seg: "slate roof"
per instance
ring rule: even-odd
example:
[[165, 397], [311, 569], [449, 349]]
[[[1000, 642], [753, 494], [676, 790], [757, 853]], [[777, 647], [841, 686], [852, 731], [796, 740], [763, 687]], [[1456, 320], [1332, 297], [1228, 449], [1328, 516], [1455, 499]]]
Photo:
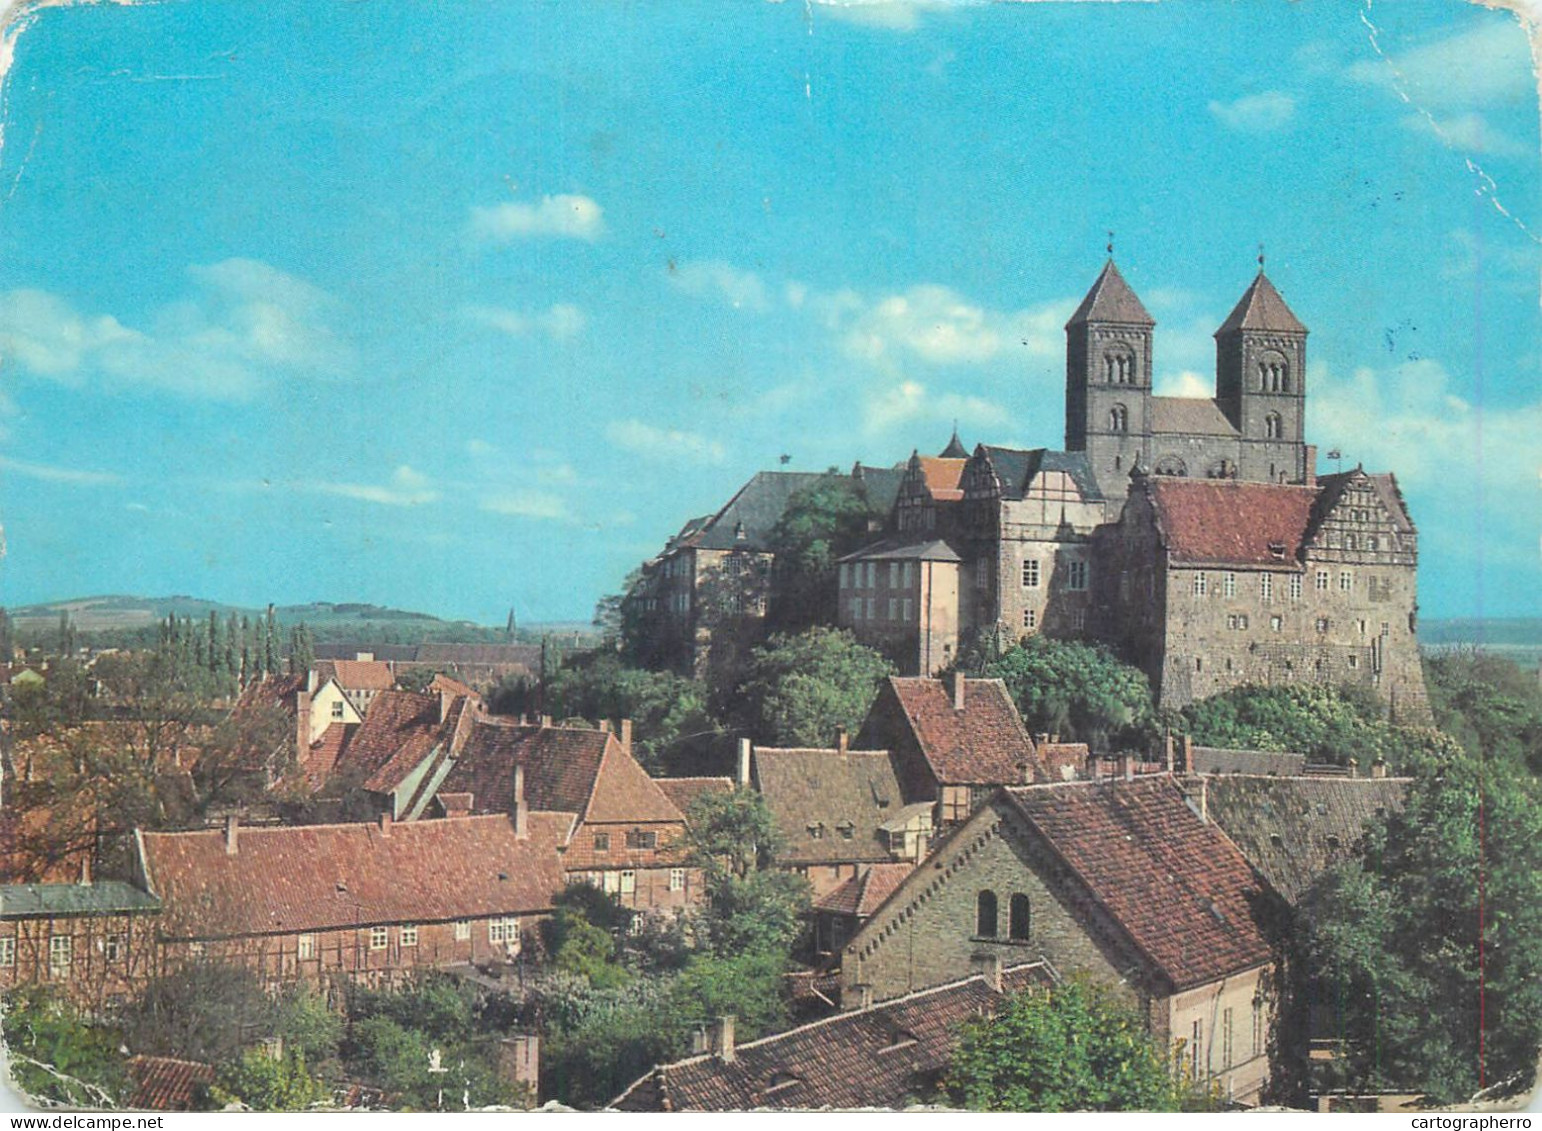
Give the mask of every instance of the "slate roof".
[[903, 467], [874, 467], [858, 463], [854, 470], [854, 477], [860, 481], [867, 500], [870, 513], [876, 516], [886, 516], [892, 511], [905, 474]]
[[1124, 279], [1110, 257], [1089, 291], [1068, 322], [1066, 328], [1089, 322], [1110, 322], [1154, 326], [1154, 321]]
[[918, 540], [904, 537], [879, 541], [837, 560], [843, 562], [862, 560], [909, 560], [962, 562], [962, 557], [946, 540], [934, 538]]
[[737, 1047], [732, 1062], [706, 1054], [657, 1068], [631, 1085], [611, 1106], [622, 1111], [730, 1111], [764, 1108], [788, 1109], [900, 1107], [929, 1091], [952, 1056], [962, 1022], [994, 1011], [1012, 994], [1054, 982], [1042, 962], [1007, 968], [1002, 974], [1002, 993], [995, 992], [980, 975], [898, 998], [868, 1008], [843, 1013]]
[[1194, 801], [1203, 787], [1207, 812], [1271, 886], [1293, 904], [1332, 863], [1354, 855], [1368, 825], [1381, 813], [1401, 811], [1409, 781], [1395, 778], [1367, 779], [1227, 775], [1200, 780], [1191, 778], [1183, 783]]
[[867, 918], [897, 889], [900, 884], [916, 867], [914, 861], [874, 863], [815, 901], [813, 910]]
[[574, 819], [567, 813], [530, 812], [527, 839], [516, 838], [511, 818], [501, 815], [396, 823], [386, 832], [376, 824], [239, 828], [236, 853], [227, 853], [224, 830], [139, 834], [147, 885], [165, 903], [158, 929], [163, 938], [200, 939], [299, 932], [375, 924], [441, 921], [546, 911], [567, 882], [558, 851], [566, 839]]
[[168, 1057], [136, 1055], [128, 1061], [128, 1072], [136, 1087], [127, 1105], [130, 1109], [168, 1111], [190, 1111], [197, 1100], [200, 1086], [207, 1086], [214, 1081], [215, 1067], [206, 1063]]
[[939, 458], [946, 459], [954, 458], [967, 460], [971, 453], [962, 443], [955, 427], [948, 444], [943, 451], [938, 454]]
[[1005, 498], [1021, 499], [1030, 481], [1042, 471], [1059, 471], [1068, 474], [1084, 498], [1090, 502], [1103, 499], [1086, 452], [1067, 452], [1048, 449], [1022, 450], [983, 445], [977, 449], [977, 456], [982, 452], [989, 460]]
[[887, 751], [840, 751], [832, 749], [789, 749], [756, 747], [753, 753], [753, 778], [786, 842], [778, 863], [810, 863], [890, 860], [886, 838], [879, 838], [880, 827], [898, 813], [905, 804], [894, 768]]
[[684, 777], [682, 778], [654, 778], [654, 783], [679, 810], [683, 814], [687, 813], [691, 805], [704, 793], [731, 793], [734, 788], [733, 779], [726, 777]]
[[1174, 780], [1165, 774], [1123, 780], [1009, 788], [1005, 793], [1081, 885], [1123, 931], [1151, 970], [1178, 991], [1268, 962], [1272, 950], [1255, 916], [1253, 901], [1265, 892], [1248, 861], [1216, 824], [1202, 821]]
[[[795, 492], [813, 486], [823, 477], [820, 473], [762, 471], [755, 474], [719, 511], [693, 532], [682, 531], [677, 537], [677, 544], [706, 549], [768, 551], [770, 534], [786, 509], [788, 501]], [[743, 538], [738, 537], [741, 526]]]
[[1150, 400], [1152, 432], [1161, 435], [1180, 434], [1225, 437], [1235, 437], [1239, 432], [1214, 399], [1165, 396], [1153, 396]]
[[[1278, 569], [1297, 569], [1318, 492], [1310, 487], [1225, 480], [1201, 480], [1164, 476], [1147, 476], [1142, 481], [1155, 513], [1158, 531], [1171, 562], [1184, 565], [1263, 566]], [[1271, 547], [1282, 548], [1278, 556]]]
[[1257, 330], [1305, 334], [1308, 330], [1296, 317], [1261, 269], [1237, 304], [1217, 331], [1216, 336], [1243, 330]]
[[109, 880], [88, 884], [36, 884], [0, 885], [0, 919], [10, 920], [33, 917], [70, 916], [135, 912], [157, 912], [161, 910], [161, 901], [151, 894], [120, 881]]
[[578, 727], [542, 727], [477, 718], [454, 764], [440, 786], [441, 793], [471, 793], [474, 812], [509, 812], [513, 805], [514, 767], [523, 764], [525, 799], [532, 808], [573, 813], [586, 823], [683, 821], [682, 812], [608, 732]]
[[1306, 755], [1300, 753], [1204, 747], [1196, 745], [1192, 747], [1193, 764], [1188, 768], [1195, 773], [1216, 774], [1244, 774], [1274, 776], [1301, 776], [1307, 761]]
[[319, 680], [334, 679], [340, 687], [349, 690], [387, 690], [396, 686], [389, 663], [379, 660], [367, 661], [339, 659], [335, 660], [320, 660], [316, 662], [315, 669]]
[[540, 645], [507, 643], [501, 644], [458, 644], [425, 642], [417, 646], [414, 659], [418, 663], [513, 665], [521, 664], [533, 668], [540, 662]]
[[[1023, 784], [1025, 765], [1035, 781], [1044, 777], [1030, 737], [1002, 680], [966, 679], [964, 711], [955, 711], [949, 688], [943, 680], [923, 677], [888, 677], [886, 690], [895, 697], [910, 733], [940, 784]], [[875, 733], [879, 704], [876, 700], [862, 733], [861, 741], [897, 741]]]

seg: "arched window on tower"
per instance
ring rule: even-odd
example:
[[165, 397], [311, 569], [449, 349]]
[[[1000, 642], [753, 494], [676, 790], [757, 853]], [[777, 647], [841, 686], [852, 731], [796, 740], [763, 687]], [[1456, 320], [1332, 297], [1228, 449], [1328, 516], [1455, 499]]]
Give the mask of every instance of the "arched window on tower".
[[1106, 382], [1115, 385], [1129, 385], [1135, 383], [1135, 367], [1133, 355], [1116, 349], [1104, 354], [1105, 374]]
[[1109, 411], [1109, 426], [1111, 432], [1124, 433], [1128, 431], [1128, 411], [1126, 406], [1122, 404], [1115, 404]]
[[1009, 937], [1013, 940], [1026, 941], [1030, 938], [1031, 918], [1031, 910], [1029, 897], [1021, 893], [1014, 893], [1009, 901]]
[[1266, 439], [1277, 440], [1283, 438], [1283, 422], [1280, 414], [1271, 412], [1266, 415], [1264, 423]]
[[981, 890], [977, 896], [976, 937], [983, 938], [996, 938], [998, 929], [998, 907], [996, 894], [989, 890]]
[[1267, 353], [1258, 361], [1259, 381], [1259, 391], [1265, 393], [1290, 393], [1290, 376], [1288, 364], [1283, 356], [1277, 353]]

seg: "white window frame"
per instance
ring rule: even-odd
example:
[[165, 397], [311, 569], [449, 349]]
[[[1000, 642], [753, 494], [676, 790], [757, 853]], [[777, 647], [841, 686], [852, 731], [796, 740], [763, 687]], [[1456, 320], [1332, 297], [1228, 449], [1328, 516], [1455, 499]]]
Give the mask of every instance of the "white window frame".
[[1192, 596], [1206, 596], [1208, 593], [1208, 577], [1206, 572], [1202, 571], [1198, 571], [1193, 575], [1192, 582]]
[[1223, 576], [1223, 596], [1229, 598], [1234, 597], [1236, 592], [1236, 574], [1233, 572], [1226, 572]]
[[1089, 568], [1089, 563], [1080, 559], [1073, 559], [1067, 562], [1067, 583], [1066, 587], [1068, 591], [1084, 591], [1088, 588]]
[[676, 892], [684, 890], [686, 881], [686, 869], [682, 868], [672, 868], [669, 874], [668, 891]]
[[399, 929], [399, 945], [404, 948], [417, 947], [419, 938], [419, 927], [415, 924], [402, 924]]
[[68, 977], [73, 963], [73, 937], [66, 934], [54, 934], [49, 937], [48, 965], [50, 975], [56, 977]]
[[296, 948], [297, 960], [309, 960], [315, 958], [315, 949], [316, 935], [309, 933], [297, 935]]
[[1330, 574], [1328, 570], [1316, 570], [1315, 587], [1317, 592], [1328, 592], [1330, 588]]
[[1260, 599], [1262, 603], [1272, 603], [1273, 597], [1273, 575], [1269, 573], [1264, 573], [1260, 575]]
[[1037, 559], [1025, 559], [1022, 564], [1022, 588], [1038, 588], [1041, 583], [1041, 562]]
[[0, 968], [13, 968], [16, 963], [16, 940], [14, 936], [0, 937]]
[[117, 963], [123, 961], [126, 951], [126, 935], [114, 933], [106, 936], [103, 943], [103, 949], [104, 961], [108, 963]]
[[1352, 571], [1342, 569], [1339, 573], [1339, 591], [1347, 593], [1353, 591], [1353, 575]]
[[1289, 599], [1293, 602], [1301, 601], [1303, 594], [1303, 577], [1299, 574], [1293, 574], [1290, 576], [1289, 589]]
[[495, 944], [506, 944], [512, 942], [518, 942], [520, 937], [520, 922], [518, 917], [506, 916], [489, 920], [488, 925], [489, 942]]
[[469, 920], [459, 920], [454, 923], [453, 938], [457, 941], [468, 941], [471, 937], [471, 929], [472, 925]]
[[636, 889], [636, 872], [632, 870], [625, 870], [619, 873], [619, 893], [625, 895], [630, 894], [634, 894]]
[[389, 929], [385, 926], [377, 926], [369, 928], [369, 947], [371, 951], [383, 950], [387, 948], [389, 943]]

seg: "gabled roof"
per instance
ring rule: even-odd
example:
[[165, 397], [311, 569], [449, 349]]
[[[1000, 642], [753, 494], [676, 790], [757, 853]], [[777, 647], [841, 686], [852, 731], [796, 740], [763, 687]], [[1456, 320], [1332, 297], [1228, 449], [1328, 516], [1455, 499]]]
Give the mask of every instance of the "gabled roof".
[[1165, 396], [1153, 396], [1150, 400], [1152, 432], [1159, 435], [1176, 434], [1228, 437], [1237, 436], [1237, 429], [1213, 399]]
[[1147, 476], [1141, 481], [1153, 508], [1158, 531], [1172, 563], [1190, 565], [1267, 566], [1284, 569], [1298, 568], [1318, 492], [1310, 487], [1225, 480], [1203, 480], [1165, 476]]
[[988, 459], [1005, 498], [1020, 499], [1035, 476], [1045, 471], [1066, 473], [1072, 480], [1086, 501], [1098, 501], [1103, 498], [1086, 452], [1069, 452], [1046, 449], [1025, 450], [1004, 448], [981, 444], [976, 450], [976, 458], [982, 454]]
[[303, 763], [296, 769], [312, 789], [319, 789], [333, 776], [338, 762], [342, 760], [350, 742], [363, 724], [332, 722], [315, 742], [311, 745]]
[[817, 911], [849, 915], [865, 918], [880, 906], [916, 867], [913, 861], [871, 864], [816, 901], [813, 908]]
[[917, 456], [913, 457], [913, 463], [918, 467], [926, 487], [932, 497], [940, 501], [954, 501], [962, 498], [962, 476], [968, 461], [968, 456], [953, 458]]
[[879, 517], [887, 516], [892, 510], [905, 474], [904, 467], [876, 467], [858, 463], [854, 469], [854, 478], [860, 482], [867, 501], [870, 513]]
[[265, 709], [279, 709], [293, 717], [297, 711], [296, 695], [306, 690], [307, 680], [306, 675], [271, 675], [248, 685], [242, 692], [234, 710], [238, 712]]
[[573, 813], [586, 822], [648, 822], [684, 820], [681, 811], [608, 732], [579, 727], [539, 727], [479, 717], [440, 788], [440, 793], [470, 793], [474, 812], [511, 812], [514, 803], [514, 766], [523, 765], [525, 799], [532, 808]]
[[683, 814], [687, 813], [693, 803], [703, 794], [714, 793], [729, 794], [735, 789], [733, 779], [726, 777], [685, 777], [681, 778], [654, 778], [654, 783]]
[[1151, 968], [1177, 991], [1270, 961], [1271, 947], [1256, 918], [1253, 902], [1264, 890], [1245, 857], [1215, 824], [1201, 820], [1171, 776], [1152, 775], [1127, 781], [1073, 783], [1012, 788], [1005, 794], [1077, 881], [1119, 927]]
[[166, 1111], [189, 1111], [198, 1099], [200, 1088], [214, 1083], [215, 1068], [208, 1063], [158, 1056], [135, 1055], [128, 1062], [128, 1072], [136, 1087], [127, 1106], [131, 1109]]
[[383, 923], [441, 921], [546, 911], [566, 883], [559, 853], [573, 822], [571, 814], [530, 812], [527, 839], [517, 838], [511, 819], [503, 814], [395, 824], [386, 831], [374, 824], [239, 828], [236, 853], [227, 852], [224, 830], [140, 834], [147, 886], [165, 903], [158, 931], [165, 938], [201, 939], [323, 930]]
[[1261, 269], [1216, 333], [1216, 337], [1243, 330], [1252, 330], [1307, 334], [1307, 329], [1296, 317]]
[[946, 540], [935, 538], [912, 538], [901, 537], [875, 542], [837, 560], [843, 562], [862, 560], [918, 560], [923, 561], [962, 562], [962, 557]]
[[868, 1008], [843, 1013], [769, 1037], [737, 1046], [733, 1061], [706, 1054], [658, 1067], [632, 1085], [609, 1106], [624, 1111], [732, 1111], [759, 1108], [790, 1109], [900, 1107], [933, 1090], [957, 1043], [962, 1022], [997, 1010], [1009, 995], [1053, 983], [1053, 977], [1043, 963], [1030, 963], [1003, 969], [1001, 992], [994, 990], [981, 975], [914, 993]]
[[1068, 322], [1066, 328], [1090, 322], [1106, 322], [1150, 326], [1156, 324], [1124, 279], [1110, 257], [1089, 291]]
[[334, 679], [340, 688], [347, 690], [386, 690], [395, 687], [395, 681], [389, 664], [380, 660], [318, 660], [314, 666], [319, 680]]
[[161, 910], [161, 902], [152, 895], [121, 881], [99, 881], [91, 884], [74, 884], [66, 883], [7, 885], [0, 886], [0, 919], [7, 920], [34, 917], [57, 917], [134, 912], [153, 912]]
[[1227, 775], [1183, 782], [1192, 799], [1204, 789], [1206, 810], [1263, 877], [1293, 905], [1330, 865], [1356, 854], [1368, 826], [1379, 817], [1402, 810], [1409, 783], [1408, 779], [1364, 779]]
[[426, 642], [417, 646], [414, 659], [419, 663], [517, 665], [536, 666], [540, 657], [540, 645], [508, 643], [498, 644], [459, 644]]
[[819, 473], [761, 471], [755, 474], [717, 513], [693, 530], [682, 530], [675, 543], [704, 549], [765, 551], [770, 549], [769, 538], [793, 494], [817, 483], [823, 476]]
[[1350, 487], [1362, 485], [1371, 488], [1387, 512], [1392, 523], [1400, 533], [1413, 533], [1415, 528], [1408, 515], [1400, 489], [1392, 473], [1368, 473], [1359, 467], [1349, 471], [1318, 476], [1320, 492], [1312, 523], [1312, 533], [1328, 517]]
[[778, 860], [782, 863], [806, 863], [836, 861], [886, 861], [893, 858], [878, 830], [905, 805], [900, 785], [888, 752], [826, 749], [754, 748], [753, 778], [786, 842]]
[[1025, 779], [1025, 766], [1031, 780], [1043, 780], [1044, 776], [1030, 737], [1002, 680], [966, 679], [963, 711], [955, 710], [949, 688], [943, 680], [923, 677], [890, 677], [863, 726], [859, 741], [898, 743], [898, 737], [879, 734], [892, 715], [881, 710], [885, 692], [897, 703], [902, 722], [925, 758], [936, 780], [942, 784], [1022, 784]]
[[440, 718], [441, 696], [391, 690], [377, 693], [357, 730], [341, 751], [334, 767], [334, 774], [372, 791], [385, 793], [395, 790], [407, 775], [448, 739], [470, 701], [463, 698], [453, 700], [444, 719]]

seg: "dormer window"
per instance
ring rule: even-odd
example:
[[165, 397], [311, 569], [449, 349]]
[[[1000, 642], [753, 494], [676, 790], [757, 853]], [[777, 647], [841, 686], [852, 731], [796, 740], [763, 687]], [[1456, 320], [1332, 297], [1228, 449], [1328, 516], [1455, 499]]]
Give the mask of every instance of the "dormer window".
[[824, 824], [815, 822], [808, 825], [807, 830], [811, 839], [819, 840], [823, 838], [824, 832]]

